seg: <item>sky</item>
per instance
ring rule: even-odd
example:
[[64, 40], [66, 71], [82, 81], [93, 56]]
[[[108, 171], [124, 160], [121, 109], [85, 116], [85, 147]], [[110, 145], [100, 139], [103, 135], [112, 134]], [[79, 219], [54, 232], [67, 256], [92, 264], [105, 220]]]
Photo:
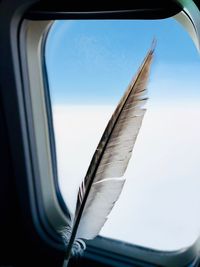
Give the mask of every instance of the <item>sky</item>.
[[[192, 41], [188, 35], [178, 23], [172, 19], [155, 21], [68, 21], [62, 21], [55, 23], [50, 33], [49, 39], [46, 50], [48, 55], [46, 58], [48, 68], [50, 88], [57, 88], [51, 90], [53, 104], [116, 104], [144, 57], [151, 44], [153, 37], [157, 39], [155, 62], [151, 76], [151, 81], [150, 85], [154, 88], [149, 92], [158, 98], [162, 92], [161, 98], [166, 95], [172, 94], [177, 97], [181, 97], [191, 95], [187, 87], [183, 85], [187, 82], [189, 87], [197, 88], [196, 81], [200, 64], [198, 53]], [[172, 81], [174, 85], [166, 88], [166, 84], [165, 80]], [[155, 90], [154, 81], [159, 89]], [[198, 91], [193, 89], [192, 94]], [[178, 75], [181, 79], [176, 79]], [[182, 79], [187, 76], [187, 80]], [[176, 87], [176, 92], [172, 89]]]
[[199, 55], [192, 41], [180, 24], [173, 19], [152, 21], [61, 21], [54, 23], [47, 39], [45, 56], [52, 104], [57, 155], [59, 183], [63, 197], [71, 211], [74, 209], [78, 187], [84, 177], [93, 154], [105, 127], [110, 117], [131, 79], [137, 70], [150, 46], [153, 38], [157, 39], [156, 51], [148, 86], [148, 102], [146, 106], [147, 110], [133, 152], [128, 168], [125, 174], [126, 182], [120, 198], [110, 215], [100, 234], [106, 236], [142, 246], [164, 250], [172, 250], [182, 248], [193, 243], [200, 233], [200, 197], [198, 193], [200, 186], [200, 139], [200, 127], [198, 123], [200, 115], [199, 99], [200, 65]]

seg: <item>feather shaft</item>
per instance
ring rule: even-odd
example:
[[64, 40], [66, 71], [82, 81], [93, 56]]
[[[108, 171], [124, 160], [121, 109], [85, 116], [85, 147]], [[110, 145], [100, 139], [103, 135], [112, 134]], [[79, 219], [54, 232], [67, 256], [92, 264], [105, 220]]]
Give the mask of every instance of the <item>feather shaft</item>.
[[[143, 117], [146, 111], [143, 107], [147, 100], [146, 93], [146, 88], [154, 51], [154, 45], [148, 53], [136, 75], [129, 85], [125, 93], [108, 123], [102, 137], [94, 154], [84, 180], [81, 185], [79, 190], [75, 215], [75, 220], [68, 246], [66, 255], [68, 258], [75, 238], [83, 238], [90, 239], [97, 235], [99, 231], [105, 222], [114, 204], [117, 200], [120, 194], [124, 184], [124, 179], [118, 177], [123, 176], [128, 164], [139, 130], [141, 126]], [[94, 219], [94, 213], [98, 220]]]

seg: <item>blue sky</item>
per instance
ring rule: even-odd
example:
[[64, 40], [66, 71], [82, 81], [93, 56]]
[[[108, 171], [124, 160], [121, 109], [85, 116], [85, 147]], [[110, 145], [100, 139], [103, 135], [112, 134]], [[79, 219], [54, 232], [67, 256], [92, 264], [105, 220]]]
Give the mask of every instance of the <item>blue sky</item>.
[[199, 93], [198, 84], [200, 80], [198, 73], [200, 69], [199, 55], [190, 37], [178, 22], [173, 19], [164, 19], [166, 20], [144, 21], [139, 20], [133, 21], [129, 20], [125, 21], [61, 21], [55, 22], [48, 37], [46, 48], [46, 59], [53, 105], [58, 104], [117, 104], [126, 87], [142, 61], [151, 44], [153, 38], [157, 38], [157, 44], [155, 58], [151, 75], [149, 87], [149, 96], [154, 100], [162, 101], [167, 99], [170, 100], [180, 97], [186, 99], [196, 98]]

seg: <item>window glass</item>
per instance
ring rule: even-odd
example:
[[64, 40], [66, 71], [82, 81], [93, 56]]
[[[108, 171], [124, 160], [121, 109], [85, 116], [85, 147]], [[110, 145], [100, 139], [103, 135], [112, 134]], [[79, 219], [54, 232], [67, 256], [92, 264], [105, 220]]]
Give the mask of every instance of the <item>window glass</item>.
[[75, 207], [78, 188], [85, 175], [91, 159], [107, 123], [120, 99], [147, 52], [154, 36], [157, 40], [154, 60], [148, 86], [148, 95], [149, 99], [146, 105], [147, 110], [125, 176], [126, 182], [121, 195], [102, 230], [100, 235], [147, 247], [163, 250], [176, 250], [192, 244], [200, 234], [200, 196], [199, 192], [200, 184], [200, 126], [199, 122], [200, 112], [200, 65], [199, 56], [190, 38], [183, 28], [172, 18], [168, 19], [151, 21], [133, 20], [103, 20], [55, 21], [49, 33], [46, 44], [46, 61], [52, 105], [58, 169], [58, 178], [61, 192], [68, 207], [72, 213]]

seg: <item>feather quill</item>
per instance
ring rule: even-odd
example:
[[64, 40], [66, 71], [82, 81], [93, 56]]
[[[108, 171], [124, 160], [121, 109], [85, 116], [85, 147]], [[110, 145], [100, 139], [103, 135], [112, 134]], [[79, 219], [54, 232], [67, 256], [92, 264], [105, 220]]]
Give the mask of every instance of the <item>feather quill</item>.
[[146, 94], [148, 89], [146, 89], [155, 47], [155, 40], [154, 40], [151, 47], [137, 73], [130, 83], [122, 98], [112, 116], [106, 128], [94, 154], [84, 180], [80, 186], [78, 194], [74, 222], [72, 229], [70, 238], [68, 233], [66, 260], [70, 257], [73, 244], [75, 239], [79, 241], [79, 239], [91, 239], [98, 235], [99, 232], [107, 219], [107, 217], [121, 193], [125, 180], [122, 176], [123, 176], [127, 168], [138, 133], [140, 129], [145, 112], [146, 111], [143, 107], [147, 100]]

